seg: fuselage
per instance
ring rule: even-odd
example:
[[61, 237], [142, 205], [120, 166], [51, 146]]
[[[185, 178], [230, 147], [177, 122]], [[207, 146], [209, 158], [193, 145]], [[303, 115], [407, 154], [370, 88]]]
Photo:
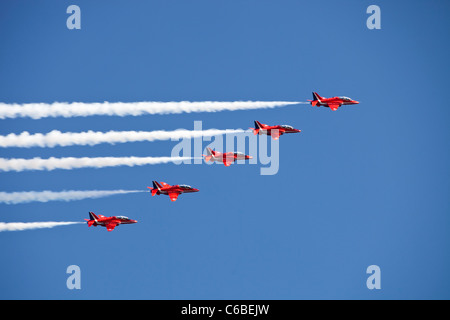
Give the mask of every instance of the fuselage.
[[198, 192], [199, 190], [190, 186], [186, 185], [175, 185], [173, 186], [160, 188], [158, 191], [162, 194], [177, 193], [187, 193]]
[[351, 99], [352, 98], [340, 97], [333, 97], [331, 98], [322, 98], [321, 100], [317, 101], [317, 104], [316, 105], [320, 106], [324, 106], [328, 107], [329, 104], [338, 103], [336, 104], [344, 105], [348, 105], [359, 104], [359, 102]]
[[348, 97], [343, 96], [337, 97], [333, 97], [329, 98], [321, 97], [317, 92], [313, 92], [312, 94], [313, 96], [313, 100], [309, 100], [312, 106], [316, 106], [319, 107], [321, 106], [328, 107], [334, 111], [338, 109], [340, 106], [345, 105], [350, 105], [359, 104], [359, 101], [354, 100]]
[[112, 231], [117, 226], [121, 224], [130, 224], [137, 223], [137, 220], [129, 219], [128, 217], [122, 216], [116, 216], [106, 217], [102, 215], [96, 215], [92, 212], [89, 212], [90, 219], [84, 219], [87, 221], [88, 227], [95, 226], [101, 226], [106, 227], [108, 231]]
[[258, 134], [262, 134], [271, 135], [273, 131], [277, 131], [281, 133], [281, 134], [292, 133], [297, 133], [302, 131], [300, 129], [296, 129], [291, 126], [285, 125], [277, 125], [275, 126], [265, 126], [260, 128], [258, 132]]

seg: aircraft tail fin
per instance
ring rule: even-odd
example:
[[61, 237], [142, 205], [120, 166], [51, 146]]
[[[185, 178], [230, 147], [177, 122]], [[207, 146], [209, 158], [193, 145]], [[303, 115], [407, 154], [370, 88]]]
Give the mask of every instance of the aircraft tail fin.
[[152, 181], [154, 189], [160, 190], [162, 187], [157, 181]]
[[206, 162], [210, 161], [213, 162], [212, 158], [214, 157], [215, 151], [208, 147], [206, 149], [207, 155], [202, 155], [205, 156], [205, 160]]
[[92, 220], [84, 219], [87, 220], [88, 227], [90, 227], [96, 222]]
[[91, 220], [97, 220], [98, 218], [99, 217], [92, 212], [89, 212], [89, 217], [90, 215]]
[[317, 92], [313, 92], [312, 94], [313, 96], [313, 100], [308, 100], [311, 101], [311, 105], [313, 106], [320, 105], [321, 102], [322, 101], [320, 100], [324, 98], [320, 96]]
[[313, 101], [315, 100], [320, 102], [323, 98], [324, 97], [322, 97], [316, 92], [311, 93], [313, 94]]
[[261, 123], [260, 122], [255, 120], [254, 122], [256, 130], [257, 129], [261, 129], [263, 127]]

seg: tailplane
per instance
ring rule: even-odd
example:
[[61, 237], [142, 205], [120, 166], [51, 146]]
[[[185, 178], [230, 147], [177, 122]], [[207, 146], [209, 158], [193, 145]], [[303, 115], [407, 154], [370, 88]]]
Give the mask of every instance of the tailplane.
[[94, 225], [95, 221], [86, 219], [84, 220], [87, 220], [88, 227], [92, 227], [90, 226]]
[[152, 197], [153, 196], [157, 195], [155, 194], [160, 194], [160, 189], [163, 187], [156, 181], [152, 181], [153, 187], [154, 188], [148, 187], [147, 188], [151, 190]]

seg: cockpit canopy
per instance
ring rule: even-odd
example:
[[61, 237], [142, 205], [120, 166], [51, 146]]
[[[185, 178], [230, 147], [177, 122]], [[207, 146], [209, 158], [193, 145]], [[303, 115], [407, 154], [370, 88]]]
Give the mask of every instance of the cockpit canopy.
[[122, 220], [129, 220], [129, 218], [125, 216], [116, 216], [117, 219]]
[[288, 125], [281, 125], [280, 127], [287, 129], [294, 129], [292, 126]]
[[340, 97], [339, 98], [346, 101], [352, 101], [352, 99], [348, 97], [342, 96]]
[[246, 155], [242, 152], [236, 151], [238, 152], [234, 152], [235, 155]]
[[187, 189], [192, 189], [192, 187], [188, 185], [182, 184], [184, 185], [179, 185], [180, 188]]

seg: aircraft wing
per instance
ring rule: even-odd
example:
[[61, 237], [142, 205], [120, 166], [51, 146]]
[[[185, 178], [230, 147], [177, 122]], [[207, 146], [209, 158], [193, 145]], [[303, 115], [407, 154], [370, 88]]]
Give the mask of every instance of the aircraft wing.
[[274, 130], [272, 131], [271, 132], [271, 136], [273, 140], [278, 140], [280, 136], [285, 132], [281, 130]]
[[335, 111], [339, 108], [337, 107], [340, 107], [340, 104], [334, 104], [330, 103], [329, 105], [328, 103], [329, 108], [333, 111]]
[[160, 184], [164, 187], [170, 187], [170, 185], [164, 182], [160, 182]]
[[235, 159], [234, 155], [232, 155], [224, 157], [223, 161], [224, 165], [228, 167], [229, 166], [235, 161]]
[[118, 224], [112, 223], [107, 223], [109, 224], [105, 224], [105, 226], [107, 229], [107, 231], [113, 231], [114, 229], [117, 225]]
[[171, 201], [174, 201], [172, 202], [176, 201], [179, 195], [179, 193], [171, 193], [167, 194], [169, 195]]

